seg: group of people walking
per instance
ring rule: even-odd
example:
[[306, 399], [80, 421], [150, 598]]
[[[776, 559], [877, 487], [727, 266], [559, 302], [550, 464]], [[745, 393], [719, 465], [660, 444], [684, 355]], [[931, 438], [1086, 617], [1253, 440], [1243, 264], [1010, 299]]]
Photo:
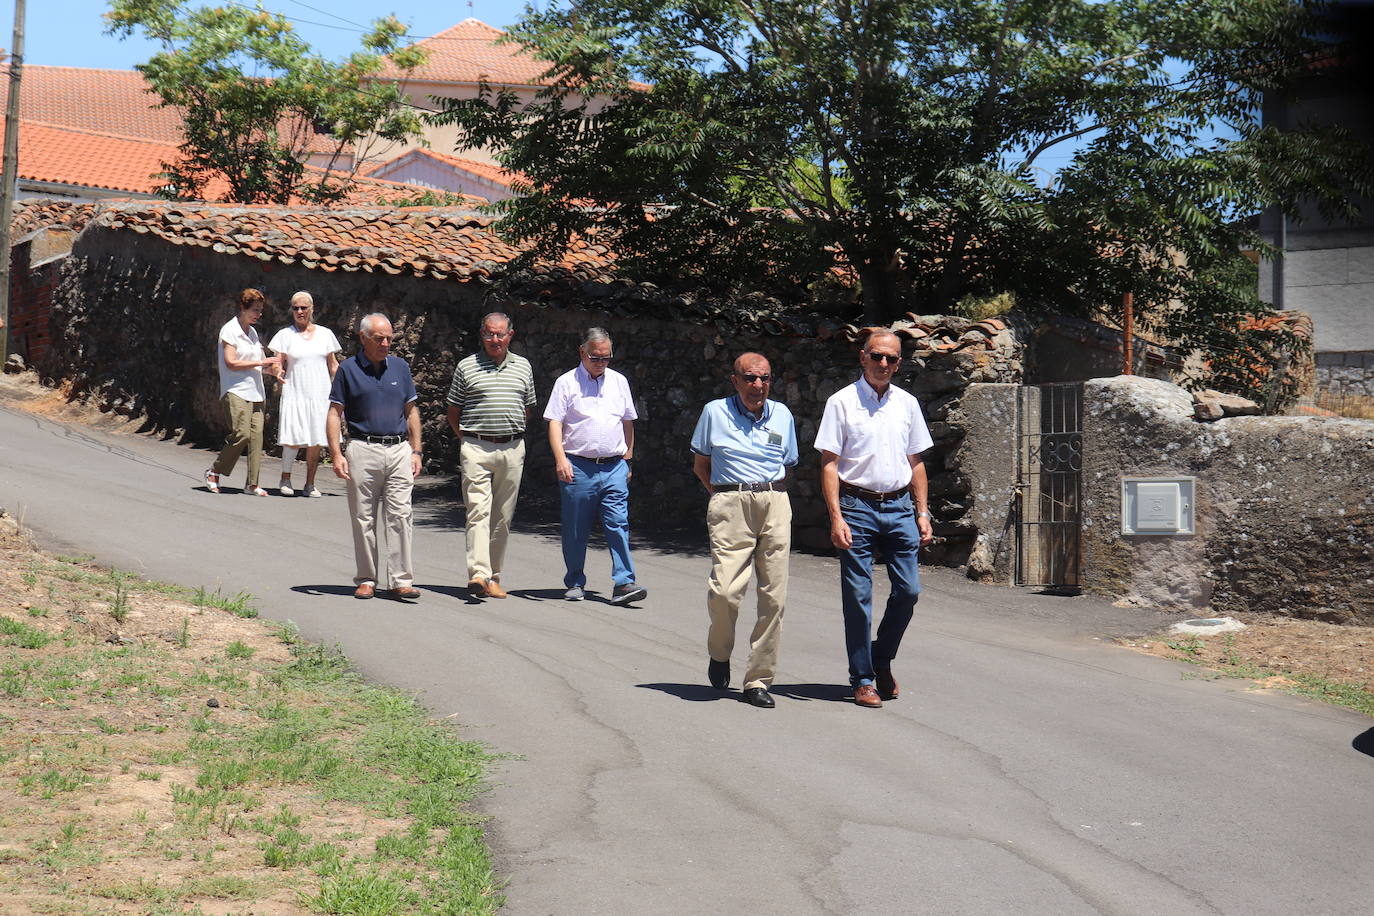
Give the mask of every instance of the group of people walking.
[[[313, 303], [306, 292], [291, 297], [293, 324], [275, 335], [265, 350], [254, 328], [265, 304], [260, 290], [242, 292], [237, 317], [220, 329], [220, 387], [232, 429], [223, 450], [204, 478], [212, 493], [246, 450], [249, 493], [259, 496], [264, 372], [283, 383], [279, 441], [283, 443], [282, 494], [292, 495], [288, 451], [307, 450], [307, 477], [301, 495], [318, 495], [314, 480], [321, 446], [329, 447], [333, 472], [347, 483], [355, 552], [355, 598], [373, 598], [381, 581], [379, 534], [385, 538], [390, 598], [417, 601], [412, 558], [411, 494], [424, 456], [416, 392], [408, 363], [390, 354], [394, 330], [386, 316], [376, 312], [360, 319], [358, 353], [340, 362], [337, 338], [313, 322]], [[917, 400], [891, 382], [902, 360], [899, 338], [879, 328], [859, 347], [860, 378], [828, 398], [813, 447], [820, 453], [822, 490], [841, 567], [841, 602], [850, 683], [856, 705], [874, 709], [900, 695], [892, 667], [919, 594], [918, 549], [932, 540], [926, 471], [920, 455], [933, 444]], [[787, 406], [770, 398], [772, 374], [767, 357], [749, 351], [736, 357], [729, 375], [733, 393], [704, 405], [690, 441], [693, 471], [710, 497], [706, 517], [713, 561], [707, 587], [707, 679], [718, 690], [729, 688], [738, 615], [751, 575], [757, 580], [757, 618], [750, 635], [742, 698], [754, 706], [770, 709], [788, 581], [792, 513], [788, 489], [799, 454], [795, 423]], [[561, 496], [561, 533], [566, 600], [586, 598], [585, 559], [593, 520], [600, 518], [612, 564], [611, 603], [625, 605], [644, 600], [648, 591], [637, 582], [629, 540], [628, 506], [637, 414], [627, 377], [610, 368], [614, 341], [603, 328], [589, 328], [578, 343], [578, 365], [557, 378], [543, 413]], [[509, 316], [496, 311], [482, 318], [479, 349], [458, 362], [446, 397], [448, 425], [459, 442], [459, 468], [465, 509], [468, 590], [478, 598], [506, 598], [502, 571], [525, 459], [525, 433], [538, 403], [530, 361], [509, 350], [516, 331]], [[877, 554], [886, 558], [891, 590], [874, 638], [871, 569]]]

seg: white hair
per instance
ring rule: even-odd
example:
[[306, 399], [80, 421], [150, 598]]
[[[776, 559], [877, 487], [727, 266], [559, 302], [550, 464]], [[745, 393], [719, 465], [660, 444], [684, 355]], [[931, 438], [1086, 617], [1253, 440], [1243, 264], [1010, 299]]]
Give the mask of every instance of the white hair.
[[366, 315], [361, 318], [359, 324], [359, 332], [371, 335], [375, 321], [379, 319], [390, 322], [385, 314], [378, 312], [374, 312]]
[[307, 304], [313, 307], [313, 297], [308, 291], [298, 291], [291, 296], [290, 301], [292, 305], [296, 304], [298, 300], [302, 300]]

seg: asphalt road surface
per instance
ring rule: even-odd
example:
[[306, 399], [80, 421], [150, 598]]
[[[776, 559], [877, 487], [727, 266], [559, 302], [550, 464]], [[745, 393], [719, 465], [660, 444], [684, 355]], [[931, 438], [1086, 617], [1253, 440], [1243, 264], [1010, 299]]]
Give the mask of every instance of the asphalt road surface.
[[[324, 500], [241, 496], [242, 465], [220, 496], [203, 489], [210, 454], [145, 437], [66, 426], [28, 416], [0, 400], [0, 504], [34, 530], [45, 546], [93, 554], [102, 562], [162, 580], [253, 592], [266, 617], [295, 621], [309, 639], [338, 644], [369, 678], [415, 691], [431, 709], [503, 755], [483, 804], [499, 869], [508, 877], [509, 914], [1194, 914], [1366, 914], [1374, 897], [1374, 732], [1361, 716], [1288, 696], [1249, 691], [1243, 681], [1207, 681], [1190, 668], [1119, 649], [1107, 637], [1144, 631], [1160, 619], [1086, 598], [1062, 598], [970, 584], [948, 570], [926, 570], [924, 594], [895, 670], [904, 692], [878, 711], [848, 702], [835, 560], [795, 554], [773, 711], [737, 702], [753, 594], [741, 615], [733, 690], [724, 696], [706, 686], [705, 538], [639, 545], [634, 558], [650, 597], [637, 608], [561, 601], [561, 558], [549, 525], [531, 525], [513, 539], [504, 602], [466, 598], [460, 508], [453, 480], [426, 478], [417, 492], [417, 585], [426, 594], [417, 606], [351, 599], [352, 555], [342, 483], [323, 471]], [[590, 563], [591, 587], [609, 592], [609, 562], [601, 549]], [[274, 484], [278, 465], [268, 460], [262, 483]]]

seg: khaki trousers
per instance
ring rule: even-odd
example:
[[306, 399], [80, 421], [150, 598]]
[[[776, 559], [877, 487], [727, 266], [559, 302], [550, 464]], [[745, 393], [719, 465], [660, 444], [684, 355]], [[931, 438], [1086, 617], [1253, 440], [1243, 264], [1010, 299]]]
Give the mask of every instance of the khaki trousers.
[[246, 487], [250, 489], [258, 485], [262, 455], [264, 416], [264, 403], [248, 401], [232, 393], [227, 393], [221, 398], [226, 407], [230, 425], [230, 431], [220, 454], [211, 468], [217, 475], [226, 476], [231, 474], [241, 454], [247, 451], [247, 474]]
[[477, 577], [500, 580], [510, 527], [520, 486], [526, 449], [524, 439], [517, 439], [507, 443], [492, 443], [464, 435], [460, 448], [460, 466], [462, 493], [466, 511], [466, 558], [469, 580]]
[[390, 588], [408, 588], [413, 586], [412, 535], [412, 502], [411, 445], [405, 441], [392, 445], [377, 444], [355, 439], [349, 441], [345, 451], [349, 467], [348, 497], [351, 514], [356, 568], [355, 584], [366, 582], [381, 586], [378, 530], [384, 528]]
[[787, 585], [792, 513], [787, 493], [774, 491], [751, 492], [714, 492], [708, 504], [707, 519], [713, 564], [708, 582], [707, 606], [709, 615], [708, 654], [715, 661], [728, 661], [733, 650], [738, 610], [746, 592], [751, 568], [757, 577], [757, 619], [750, 637], [750, 654], [743, 687], [771, 687], [774, 678]]

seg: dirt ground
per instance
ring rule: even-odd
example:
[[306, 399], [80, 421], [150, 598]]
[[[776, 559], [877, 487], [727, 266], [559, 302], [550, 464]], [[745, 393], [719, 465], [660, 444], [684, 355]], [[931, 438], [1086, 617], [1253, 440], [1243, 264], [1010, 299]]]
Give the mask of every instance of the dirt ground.
[[[1246, 666], [1267, 669], [1280, 677], [1255, 678], [1266, 687], [1285, 686], [1285, 675], [1312, 675], [1374, 692], [1374, 627], [1336, 625], [1315, 621], [1260, 615], [1236, 615], [1247, 627], [1238, 633], [1192, 640], [1161, 634], [1148, 638], [1119, 642], [1125, 649], [1229, 669], [1234, 672]], [[42, 387], [31, 372], [0, 377], [0, 399], [9, 405], [62, 422], [88, 424], [116, 434], [137, 435], [140, 423], [72, 400], [62, 391]]]

